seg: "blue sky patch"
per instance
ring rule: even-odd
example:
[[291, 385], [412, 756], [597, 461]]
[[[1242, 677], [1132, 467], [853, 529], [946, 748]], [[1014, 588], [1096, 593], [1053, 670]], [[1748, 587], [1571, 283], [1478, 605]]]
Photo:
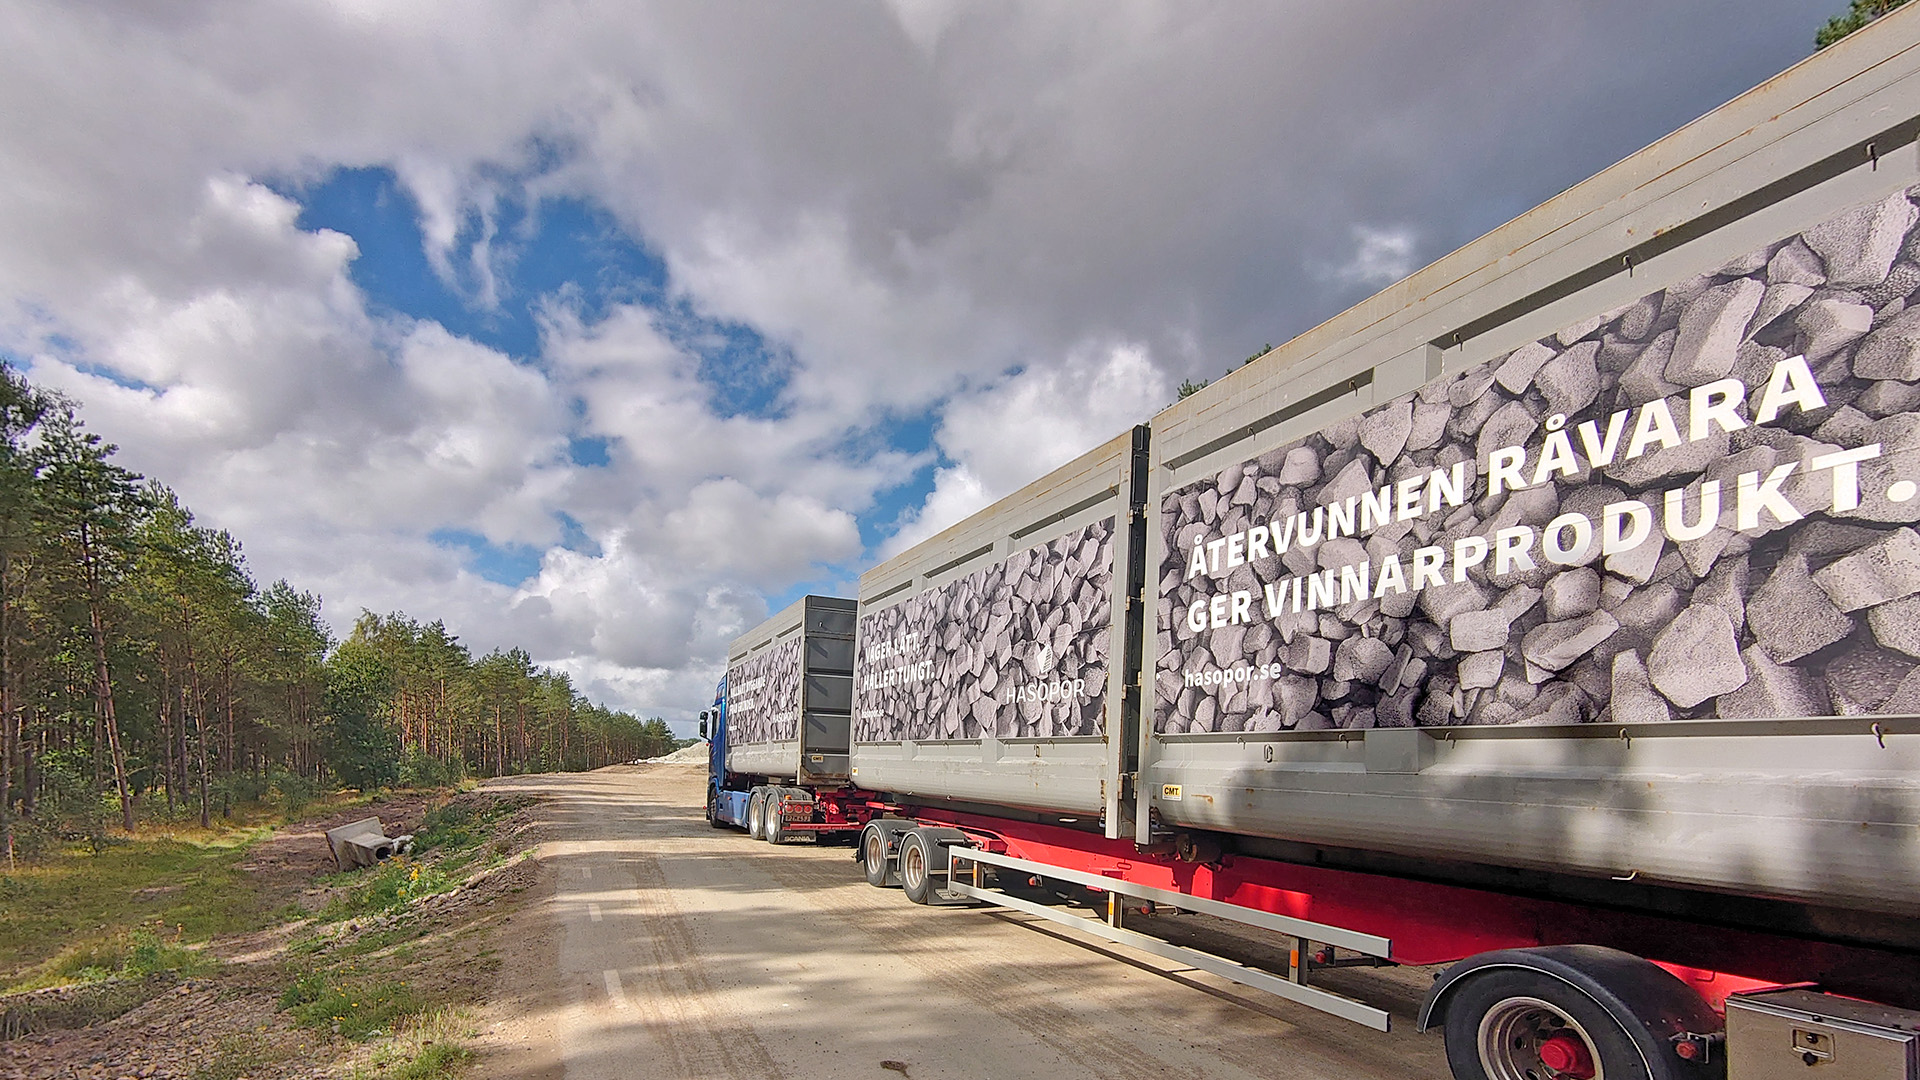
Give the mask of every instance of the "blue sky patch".
[[565, 512], [555, 512], [562, 529], [560, 547], [592, 557], [597, 558], [603, 554], [601, 547], [588, 533], [579, 521]]
[[568, 458], [574, 465], [584, 467], [605, 467], [611, 462], [610, 441], [604, 437], [588, 436], [571, 438], [568, 445]]
[[890, 418], [879, 423], [869, 437], [875, 445], [908, 454], [926, 454], [925, 462], [900, 484], [877, 491], [874, 505], [856, 517], [862, 543], [869, 556], [896, 531], [903, 515], [921, 507], [933, 489], [937, 468], [951, 464], [934, 446], [935, 412], [929, 411], [915, 416]]
[[[793, 362], [789, 351], [746, 325], [703, 317], [681, 298], [671, 297], [665, 263], [602, 209], [575, 198], [548, 198], [532, 203], [508, 194], [494, 204], [491, 236], [477, 208], [468, 211], [448, 259], [454, 281], [437, 274], [427, 256], [419, 205], [390, 168], [337, 169], [316, 184], [281, 191], [302, 206], [297, 225], [306, 230], [330, 229], [352, 237], [361, 251], [349, 272], [376, 311], [436, 322], [451, 332], [530, 363], [540, 356], [539, 311], [549, 297], [567, 305], [589, 326], [603, 319], [618, 305], [634, 304], [653, 310], [666, 338], [698, 359], [700, 378], [711, 388], [710, 405], [719, 416], [779, 417]], [[484, 289], [473, 263], [476, 248], [484, 239], [494, 287], [494, 304], [483, 304]]]
[[465, 564], [468, 569], [489, 581], [506, 586], [518, 586], [539, 572], [543, 553], [540, 549], [522, 545], [495, 545], [473, 531], [455, 529], [439, 529], [429, 534], [429, 539], [438, 546], [451, 549], [463, 549], [469, 554]]

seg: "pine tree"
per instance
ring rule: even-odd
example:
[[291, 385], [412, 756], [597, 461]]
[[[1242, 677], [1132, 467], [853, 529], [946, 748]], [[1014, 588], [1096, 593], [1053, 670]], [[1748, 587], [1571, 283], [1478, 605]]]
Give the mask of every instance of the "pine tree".
[[69, 605], [83, 611], [85, 639], [93, 660], [92, 690], [96, 728], [94, 738], [95, 779], [99, 782], [103, 758], [110, 763], [125, 829], [134, 828], [132, 795], [127, 778], [125, 749], [120, 736], [108, 642], [113, 590], [119, 585], [134, 557], [132, 527], [142, 508], [138, 476], [108, 460], [117, 448], [85, 429], [72, 402], [60, 401], [48, 412], [40, 425], [41, 442], [33, 454], [39, 478], [37, 507], [41, 514], [40, 533], [56, 554], [49, 562], [49, 574], [62, 583]]
[[1876, 19], [1905, 4], [1908, 0], [1852, 0], [1846, 12], [1830, 19], [1815, 33], [1815, 51], [1823, 49], [1862, 28]]
[[19, 599], [22, 588], [21, 580], [32, 546], [35, 493], [35, 467], [25, 440], [46, 413], [49, 401], [0, 360], [0, 836], [9, 866], [14, 865], [15, 845], [12, 808], [16, 759], [19, 755], [21, 730], [19, 672]]

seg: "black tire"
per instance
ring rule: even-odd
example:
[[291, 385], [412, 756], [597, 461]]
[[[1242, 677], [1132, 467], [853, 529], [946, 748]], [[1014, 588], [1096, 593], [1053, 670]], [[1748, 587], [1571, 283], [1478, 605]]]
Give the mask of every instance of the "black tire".
[[750, 838], [757, 840], [764, 838], [764, 820], [767, 790], [761, 786], [751, 789], [747, 811], [747, 831]]
[[883, 828], [870, 824], [863, 829], [859, 839], [863, 868], [867, 882], [872, 886], [882, 888], [897, 885], [892, 869], [892, 861], [888, 853], [888, 838]]
[[768, 842], [777, 845], [788, 843], [794, 834], [786, 828], [784, 817], [784, 806], [786, 801], [787, 789], [775, 787], [769, 789], [763, 804], [762, 838]]
[[[1444, 1030], [1446, 1054], [1453, 1080], [1552, 1080], [1602, 1077], [1606, 1080], [1678, 1080], [1683, 1074], [1659, 1060], [1652, 1075], [1628, 1031], [1587, 994], [1554, 977], [1523, 969], [1492, 969], [1465, 979], [1447, 1009]], [[1557, 1071], [1545, 1066], [1550, 1062], [1566, 1063], [1571, 1055], [1577, 1063]], [[1585, 1068], [1576, 1060], [1582, 1056], [1591, 1067]]]
[[711, 828], [724, 829], [731, 827], [729, 823], [721, 819], [719, 812], [721, 797], [718, 790], [711, 791], [706, 808], [706, 818]]
[[899, 878], [904, 893], [911, 902], [924, 905], [935, 901], [934, 869], [938, 864], [936, 860], [941, 849], [926, 833], [919, 829], [912, 829], [901, 835], [899, 853]]

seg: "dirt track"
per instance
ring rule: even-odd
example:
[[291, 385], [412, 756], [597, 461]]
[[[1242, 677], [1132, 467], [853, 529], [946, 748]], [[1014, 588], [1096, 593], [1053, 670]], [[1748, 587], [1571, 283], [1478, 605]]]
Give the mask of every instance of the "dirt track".
[[546, 795], [557, 839], [542, 848], [542, 895], [514, 921], [522, 936], [504, 942], [501, 983], [487, 1019], [480, 1076], [502, 1080], [613, 1078], [953, 1078], [1160, 1077], [1437, 1078], [1446, 1076], [1438, 1035], [1414, 1035], [1411, 1015], [1426, 975], [1415, 971], [1341, 972], [1343, 986], [1395, 1011], [1395, 1033], [1382, 1035], [1166, 962], [1113, 948], [1030, 916], [988, 908], [915, 908], [896, 891], [869, 888], [845, 847], [773, 846], [709, 827], [699, 813], [704, 772], [698, 766], [653, 766], [510, 782]]

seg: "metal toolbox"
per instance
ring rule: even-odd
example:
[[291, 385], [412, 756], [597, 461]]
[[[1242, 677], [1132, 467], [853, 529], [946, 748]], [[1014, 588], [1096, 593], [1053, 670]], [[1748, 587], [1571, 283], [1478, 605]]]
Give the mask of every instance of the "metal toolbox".
[[1803, 989], [1784, 989], [1731, 996], [1726, 1009], [1728, 1075], [1742, 1080], [1786, 1080], [1793, 1077], [1821, 1080], [1920, 1080], [1920, 1014]]

